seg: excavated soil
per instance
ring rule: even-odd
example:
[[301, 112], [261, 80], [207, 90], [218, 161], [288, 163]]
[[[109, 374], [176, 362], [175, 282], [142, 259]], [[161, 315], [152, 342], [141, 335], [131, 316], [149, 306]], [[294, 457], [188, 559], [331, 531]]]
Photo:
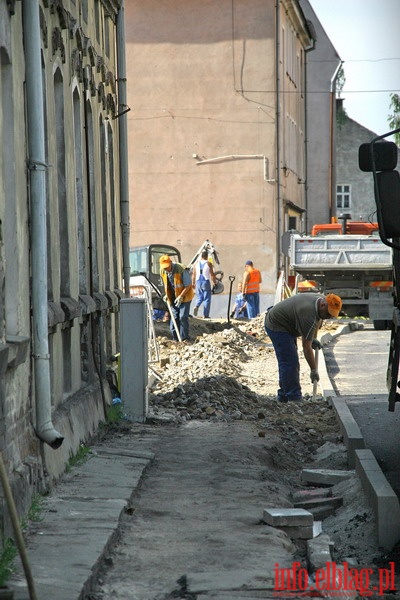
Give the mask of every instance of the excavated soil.
[[[301, 480], [302, 468], [347, 469], [347, 454], [333, 410], [321, 395], [313, 399], [308, 367], [299, 347], [304, 402], [281, 404], [276, 399], [278, 375], [273, 346], [263, 330], [263, 316], [251, 321], [221, 321], [190, 318], [191, 343], [171, 342], [168, 323], [155, 323], [159, 348], [159, 360], [151, 364], [154, 380], [149, 397], [149, 416], [145, 425], [121, 425], [117, 435], [139, 434], [154, 439], [155, 462], [148, 471], [133, 501], [135, 509], [134, 517], [123, 518], [120, 529], [120, 542], [106, 559], [92, 597], [131, 600], [168, 600], [174, 598], [197, 598], [177, 585], [191, 572], [234, 571], [239, 563], [244, 570], [260, 569], [266, 572], [276, 562], [290, 564], [294, 559], [307, 566], [305, 541], [292, 539], [279, 530], [262, 524], [262, 508], [292, 506], [294, 492], [307, 487]], [[377, 546], [376, 522], [358, 478], [354, 476], [332, 488], [333, 495], [343, 497], [343, 506], [321, 522], [322, 531], [330, 536], [333, 543], [332, 560], [338, 563], [346, 562], [357, 569], [368, 567], [376, 574], [379, 567], [386, 568], [390, 559]], [[337, 323], [326, 322], [324, 330], [336, 329]]]

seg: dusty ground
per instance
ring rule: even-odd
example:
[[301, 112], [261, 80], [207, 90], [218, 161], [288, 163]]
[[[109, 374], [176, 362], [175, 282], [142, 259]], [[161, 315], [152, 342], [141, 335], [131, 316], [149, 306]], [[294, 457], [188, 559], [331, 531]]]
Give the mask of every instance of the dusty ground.
[[[232, 320], [230, 329], [225, 321], [219, 322], [190, 318], [190, 333], [193, 340], [193, 345], [170, 344], [169, 333], [166, 323], [156, 325], [165, 366], [162, 372], [163, 381], [156, 384], [150, 399], [154, 415], [168, 411], [174, 405], [176, 421], [194, 418], [231, 421], [239, 419], [252, 422], [259, 435], [267, 439], [269, 463], [287, 474], [292, 490], [303, 487], [299, 475], [302, 468], [310, 465], [325, 468], [347, 469], [347, 457], [336, 419], [327, 402], [320, 396], [312, 401], [312, 385], [309, 378], [309, 369], [299, 344], [302, 392], [308, 400], [299, 405], [283, 404], [276, 401], [278, 375], [277, 363], [272, 345], [263, 327], [264, 315], [250, 321]], [[343, 494], [346, 499], [345, 506], [324, 522], [324, 528], [335, 540], [335, 559], [339, 561], [354, 555], [361, 564], [375, 560], [382, 555], [376, 548], [376, 533], [374, 519], [358, 480], [338, 485], [338, 494]], [[324, 321], [323, 331], [335, 331], [341, 321]], [[204, 389], [209, 391], [210, 397], [204, 401]], [[181, 398], [188, 399], [188, 406]], [[218, 391], [213, 398], [215, 387]], [[220, 401], [225, 397], [226, 403]]]
[[[170, 342], [168, 325], [157, 322], [156, 327], [160, 348], [160, 363], [152, 365], [160, 377], [150, 395], [150, 417], [140, 435], [154, 435], [154, 449], [157, 457], [134, 501], [134, 518], [127, 517], [121, 525], [121, 542], [108, 558], [94, 591], [93, 598], [106, 598], [144, 600], [165, 600], [171, 598], [198, 598], [176, 585], [178, 579], [193, 572], [215, 570], [256, 569], [267, 572], [274, 560], [287, 565], [295, 558], [306, 564], [305, 542], [294, 541], [270, 527], [260, 526], [261, 508], [291, 506], [293, 492], [304, 487], [300, 479], [301, 469], [306, 466], [347, 469], [346, 453], [333, 412], [322, 397], [313, 400], [308, 368], [300, 351], [303, 393], [309, 399], [301, 404], [281, 404], [276, 401], [277, 365], [273, 349], [263, 330], [261, 318], [248, 322], [235, 321], [228, 327], [226, 322], [190, 318], [191, 345]], [[333, 560], [339, 563], [346, 561], [359, 568], [385, 566], [388, 560], [377, 547], [375, 521], [358, 481], [356, 477], [335, 487], [334, 493], [344, 497], [344, 506], [322, 522], [322, 528], [334, 540]], [[135, 434], [135, 427], [126, 426], [126, 435]]]

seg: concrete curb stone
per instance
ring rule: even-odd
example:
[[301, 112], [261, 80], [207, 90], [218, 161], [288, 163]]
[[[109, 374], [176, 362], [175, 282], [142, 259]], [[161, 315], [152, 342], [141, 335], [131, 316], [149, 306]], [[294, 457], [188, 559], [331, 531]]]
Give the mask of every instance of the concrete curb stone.
[[[397, 496], [384, 475], [371, 450], [365, 448], [365, 442], [361, 431], [344, 399], [337, 397], [327, 373], [325, 361], [321, 361], [319, 368], [321, 379], [322, 395], [334, 409], [343, 435], [348, 454], [348, 462], [349, 468], [355, 469], [374, 511], [378, 527], [378, 539], [380, 546], [386, 549], [391, 549], [400, 539], [400, 504]], [[324, 346], [341, 335], [362, 329], [364, 324], [351, 321], [341, 326], [334, 334], [328, 333], [322, 335], [320, 341]]]
[[381, 547], [389, 550], [400, 540], [400, 504], [397, 496], [384, 475], [371, 450], [367, 449], [360, 449], [355, 452], [356, 471], [361, 479], [363, 487], [374, 511], [377, 523], [378, 533], [378, 542]]

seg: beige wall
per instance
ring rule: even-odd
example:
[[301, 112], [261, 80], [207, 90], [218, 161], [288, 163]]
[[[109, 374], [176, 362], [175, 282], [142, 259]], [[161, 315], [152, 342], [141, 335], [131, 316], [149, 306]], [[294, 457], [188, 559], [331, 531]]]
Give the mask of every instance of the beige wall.
[[[131, 246], [161, 242], [178, 246], [187, 263], [205, 239], [210, 239], [219, 250], [222, 270], [228, 275], [242, 276], [245, 259], [251, 259], [263, 273], [263, 294], [273, 294], [277, 271], [276, 248], [278, 229], [277, 184], [266, 180], [265, 174], [276, 181], [275, 3], [261, 0], [178, 1], [132, 0], [126, 4], [128, 99], [131, 110], [128, 114], [131, 221]], [[283, 194], [299, 203], [297, 177], [294, 191], [289, 173], [284, 181]], [[298, 97], [290, 98], [297, 116], [299, 112]], [[200, 162], [219, 157], [227, 157], [211, 163]], [[286, 10], [282, 7], [282, 18], [287, 19]]]

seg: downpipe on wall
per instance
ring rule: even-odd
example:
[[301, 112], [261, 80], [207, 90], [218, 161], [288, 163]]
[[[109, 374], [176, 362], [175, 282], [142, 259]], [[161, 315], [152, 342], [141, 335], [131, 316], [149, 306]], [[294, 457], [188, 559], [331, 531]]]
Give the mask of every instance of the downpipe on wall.
[[124, 1], [122, 0], [117, 19], [117, 62], [118, 74], [118, 105], [119, 141], [120, 149], [119, 154], [120, 176], [120, 204], [121, 218], [122, 240], [122, 255], [124, 286], [124, 293], [127, 298], [130, 294], [130, 269], [129, 256], [130, 234], [129, 209], [128, 159], [127, 110], [130, 110], [127, 106], [126, 77], [125, 20], [125, 12]]
[[50, 360], [48, 337], [48, 317], [47, 313], [48, 299], [47, 268], [46, 203], [46, 171], [48, 166], [45, 161], [44, 116], [39, 15], [39, 4], [37, 0], [22, 0], [23, 18], [23, 30], [26, 82], [26, 97], [30, 183], [30, 215], [32, 294], [32, 326], [36, 414], [36, 435], [55, 450], [60, 447], [65, 438], [53, 427], [51, 411]]

